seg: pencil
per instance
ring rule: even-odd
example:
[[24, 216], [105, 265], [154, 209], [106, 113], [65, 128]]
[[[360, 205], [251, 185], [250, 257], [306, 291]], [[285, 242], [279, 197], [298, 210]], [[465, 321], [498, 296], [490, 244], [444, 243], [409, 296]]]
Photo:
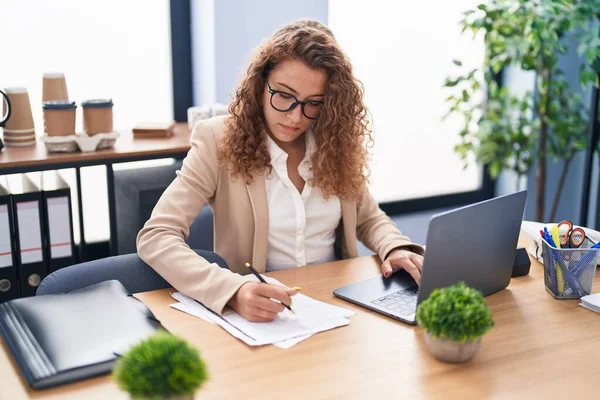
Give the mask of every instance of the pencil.
[[[250, 263], [245, 263], [245, 266], [259, 279], [262, 283], [269, 284], [264, 279], [255, 269]], [[283, 303], [282, 304], [282, 305], [294, 314], [296, 313], [291, 309], [291, 307]]]

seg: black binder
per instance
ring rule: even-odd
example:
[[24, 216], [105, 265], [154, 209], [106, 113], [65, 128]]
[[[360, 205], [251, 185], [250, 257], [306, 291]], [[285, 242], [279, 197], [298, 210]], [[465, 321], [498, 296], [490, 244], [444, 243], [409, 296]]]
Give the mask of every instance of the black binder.
[[41, 181], [43, 212], [44, 219], [43, 224], [45, 229], [43, 233], [45, 245], [45, 258], [48, 260], [49, 274], [61, 268], [75, 264], [75, 248], [73, 238], [73, 218], [71, 210], [71, 194], [70, 187], [60, 175], [58, 171], [44, 171], [41, 176]]
[[17, 265], [14, 232], [11, 199], [6, 182], [0, 182], [0, 303], [19, 297], [18, 296]]
[[44, 256], [44, 235], [42, 201], [42, 195], [40, 189], [24, 174], [9, 177], [8, 182], [12, 200], [12, 212], [14, 219], [14, 237], [16, 246], [17, 274], [19, 285], [19, 293], [20, 297], [34, 296], [38, 286], [47, 274], [47, 261]]
[[120, 282], [111, 280], [62, 294], [38, 296], [13, 300], [0, 304], [0, 333], [27, 383], [35, 389], [41, 389], [76, 381], [110, 372], [118, 356], [122, 355], [133, 345], [147, 338], [161, 328], [161, 324], [143, 303], [129, 294]]

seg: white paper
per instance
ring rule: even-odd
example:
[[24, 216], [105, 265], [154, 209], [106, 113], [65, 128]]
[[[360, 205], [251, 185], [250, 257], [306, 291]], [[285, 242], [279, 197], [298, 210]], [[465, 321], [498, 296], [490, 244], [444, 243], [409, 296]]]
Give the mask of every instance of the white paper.
[[41, 231], [39, 213], [39, 201], [28, 201], [17, 203], [17, 213], [19, 237], [19, 242], [21, 258], [21, 263], [24, 264], [39, 262], [43, 260], [42, 252]]
[[68, 198], [66, 195], [62, 197], [50, 198], [47, 199], [48, 222], [49, 226], [51, 258], [54, 259], [58, 258], [71, 257], [72, 255], [72, 243], [70, 221], [70, 214]]
[[192, 307], [186, 304], [182, 303], [172, 303], [170, 307], [199, 318], [205, 321], [214, 324], [216, 323], [208, 317], [205, 313], [208, 313], [208, 311], [205, 311], [204, 307], [200, 306], [196, 307]]
[[[215, 325], [217, 323], [210, 318], [214, 318], [208, 310], [196, 302], [197, 306], [191, 306], [185, 303], [174, 303], [169, 306], [173, 308], [186, 313], [197, 317]], [[307, 335], [275, 343], [273, 344], [276, 346], [285, 349], [289, 348], [298, 343], [312, 336], [313, 335]]]
[[600, 313], [600, 308], [595, 307], [597, 306], [588, 305], [584, 303], [579, 303], [579, 305], [587, 309], [595, 312]]
[[214, 318], [215, 318], [210, 311], [199, 303], [192, 299], [178, 292], [174, 293], [171, 293], [171, 296], [179, 302], [170, 306], [179, 310], [202, 319], [208, 322], [215, 323]]
[[589, 306], [595, 307], [600, 309], [600, 293], [596, 293], [596, 294], [587, 295], [580, 298], [581, 302], [586, 305]]
[[344, 318], [329, 318], [323, 317], [306, 312], [299, 307], [294, 307], [296, 315], [284, 311], [278, 314], [274, 320], [268, 323], [254, 322], [250, 322], [236, 313], [223, 316], [224, 319], [232, 325], [246, 334], [252, 340], [246, 342], [253, 345], [260, 345], [269, 344], [289, 339], [316, 333], [346, 325], [350, 322]]
[[[314, 334], [320, 332], [349, 324], [348, 318], [356, 313], [349, 310], [318, 301], [302, 294], [293, 295], [293, 308], [295, 315], [286, 310], [278, 314], [274, 321], [267, 323], [250, 322], [236, 313], [221, 316], [209, 310], [198, 302], [180, 293], [172, 293], [172, 297], [179, 302], [170, 306], [174, 308], [212, 323], [216, 323], [235, 337], [252, 346], [258, 346], [268, 344], [273, 344], [282, 348], [288, 348], [308, 338]], [[270, 284], [282, 284], [271, 278], [266, 278]]]
[[11, 239], [9, 221], [9, 213], [7, 205], [0, 205], [0, 268], [12, 266], [12, 256]]

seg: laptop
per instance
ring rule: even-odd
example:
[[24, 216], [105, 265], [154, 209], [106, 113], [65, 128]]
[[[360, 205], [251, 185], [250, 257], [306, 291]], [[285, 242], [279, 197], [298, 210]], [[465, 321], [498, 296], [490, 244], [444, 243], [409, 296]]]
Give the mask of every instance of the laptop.
[[398, 271], [389, 278], [380, 276], [345, 286], [333, 291], [335, 296], [404, 322], [415, 325], [415, 315], [418, 304], [429, 297], [434, 289], [449, 286], [461, 281], [478, 290], [485, 296], [495, 293], [507, 287], [510, 281], [526, 199], [526, 191], [521, 191], [434, 215], [429, 223], [420, 288], [405, 270]]

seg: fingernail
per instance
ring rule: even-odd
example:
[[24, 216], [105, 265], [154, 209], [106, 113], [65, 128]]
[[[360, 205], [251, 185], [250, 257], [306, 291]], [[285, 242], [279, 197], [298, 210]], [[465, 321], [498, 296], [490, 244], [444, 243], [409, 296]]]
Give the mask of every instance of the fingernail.
[[291, 300], [289, 306], [290, 307], [294, 306], [293, 305], [293, 300]]
[[294, 290], [301, 291], [302, 289], [302, 287], [293, 287], [292, 289]]

